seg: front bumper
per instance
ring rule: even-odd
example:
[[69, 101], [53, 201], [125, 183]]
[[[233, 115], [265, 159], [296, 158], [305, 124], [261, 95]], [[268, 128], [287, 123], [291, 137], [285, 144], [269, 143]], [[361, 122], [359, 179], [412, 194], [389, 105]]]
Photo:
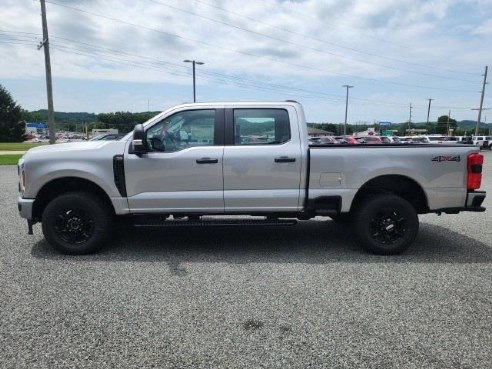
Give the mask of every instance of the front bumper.
[[26, 219], [28, 220], [32, 220], [33, 218], [33, 205], [35, 200], [33, 199], [26, 199], [21, 197], [23, 196], [19, 196], [18, 199], [18, 209], [21, 217]]

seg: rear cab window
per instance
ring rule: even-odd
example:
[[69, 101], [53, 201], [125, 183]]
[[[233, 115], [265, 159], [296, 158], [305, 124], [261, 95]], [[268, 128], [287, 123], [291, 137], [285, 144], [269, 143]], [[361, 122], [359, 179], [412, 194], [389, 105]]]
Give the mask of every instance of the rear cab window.
[[234, 109], [233, 116], [234, 124], [233, 128], [234, 132], [234, 145], [263, 145], [282, 144], [289, 141], [291, 138], [290, 124], [288, 112], [284, 109], [266, 108], [261, 108], [257, 109]]

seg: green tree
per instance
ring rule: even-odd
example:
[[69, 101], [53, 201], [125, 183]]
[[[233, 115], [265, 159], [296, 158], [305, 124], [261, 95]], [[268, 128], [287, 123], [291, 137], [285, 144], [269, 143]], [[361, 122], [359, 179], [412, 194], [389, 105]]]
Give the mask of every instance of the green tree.
[[113, 113], [102, 113], [97, 115], [97, 123], [104, 125], [104, 128], [115, 128], [119, 129], [119, 131], [124, 133], [133, 130], [135, 124], [143, 123], [157, 114], [157, 112], [132, 113], [130, 112], [115, 112]]
[[25, 122], [21, 122], [21, 108], [13, 99], [10, 93], [0, 84], [0, 141], [7, 142], [22, 142], [25, 131]]
[[435, 132], [439, 134], [447, 134], [448, 132], [448, 119], [449, 121], [449, 129], [453, 129], [455, 133], [456, 132], [457, 126], [457, 122], [454, 118], [450, 118], [446, 115], [444, 115], [439, 117], [435, 128]]

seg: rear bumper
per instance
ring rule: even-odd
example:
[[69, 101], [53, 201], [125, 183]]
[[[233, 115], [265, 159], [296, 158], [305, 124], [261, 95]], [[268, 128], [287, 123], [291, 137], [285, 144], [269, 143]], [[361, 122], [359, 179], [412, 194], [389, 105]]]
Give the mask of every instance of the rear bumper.
[[18, 209], [21, 217], [30, 220], [32, 220], [33, 206], [35, 200], [33, 199], [26, 199], [19, 196], [18, 199]]
[[[481, 206], [486, 197], [486, 192], [484, 191], [475, 191], [471, 192], [468, 192], [467, 195], [466, 206], [466, 210], [471, 211], [485, 211], [485, 208]], [[478, 210], [473, 210], [475, 209], [480, 209]]]
[[443, 208], [433, 211], [434, 212], [439, 214], [442, 213], [452, 214], [456, 214], [462, 211], [481, 212], [485, 212], [486, 208], [481, 206], [486, 197], [486, 191], [473, 191], [467, 193], [466, 202], [465, 207], [447, 208]]

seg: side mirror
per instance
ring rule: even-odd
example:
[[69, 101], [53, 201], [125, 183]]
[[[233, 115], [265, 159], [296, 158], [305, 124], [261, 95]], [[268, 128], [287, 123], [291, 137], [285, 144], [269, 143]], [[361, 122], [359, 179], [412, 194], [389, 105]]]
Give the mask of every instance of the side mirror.
[[137, 124], [134, 129], [133, 133], [132, 144], [132, 153], [137, 154], [142, 154], [148, 152], [147, 148], [146, 135], [144, 128], [142, 124]]

